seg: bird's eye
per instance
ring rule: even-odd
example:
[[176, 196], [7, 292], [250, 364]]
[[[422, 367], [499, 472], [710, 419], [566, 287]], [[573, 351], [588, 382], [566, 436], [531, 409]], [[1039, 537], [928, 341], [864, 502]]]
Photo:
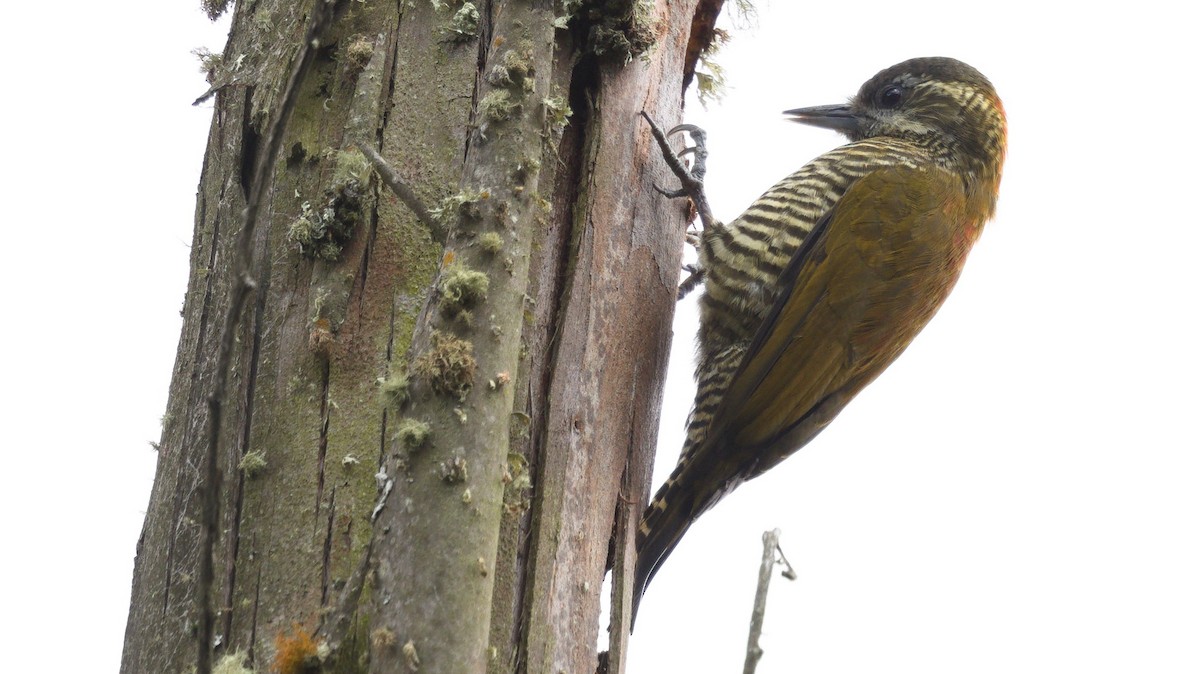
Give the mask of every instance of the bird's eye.
[[883, 89], [879, 96], [879, 102], [880, 106], [886, 109], [893, 109], [899, 106], [903, 98], [903, 89], [898, 85], [892, 85]]

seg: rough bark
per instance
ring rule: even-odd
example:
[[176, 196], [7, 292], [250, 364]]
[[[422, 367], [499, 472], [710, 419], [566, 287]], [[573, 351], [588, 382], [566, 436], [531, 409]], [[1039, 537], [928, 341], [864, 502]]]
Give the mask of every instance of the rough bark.
[[[616, 628], [609, 671], [622, 667], [632, 524], [646, 499], [685, 215], [649, 188], [666, 179], [639, 110], [669, 125], [678, 118], [693, 14], [698, 3], [594, 3], [496, 2], [479, 4], [476, 23], [459, 3], [354, 2], [325, 41], [304, 84], [253, 242], [258, 287], [239, 324], [220, 435], [220, 528], [214, 554], [217, 654], [244, 653], [256, 671], [269, 671], [279, 649], [298, 648], [313, 634], [329, 671], [424, 672], [577, 672], [595, 669], [601, 586], [611, 537], [616, 531]], [[198, 196], [189, 287], [157, 472], [137, 557], [122, 672], [187, 672], [196, 652], [200, 472], [217, 337], [230, 289], [228, 268], [262, 131], [303, 30], [306, 2], [237, 2], [223, 63], [214, 70], [215, 113]], [[352, 148], [361, 141], [376, 147], [430, 208], [452, 195], [469, 198], [442, 211], [450, 235], [440, 242], [366, 170]], [[472, 386], [447, 389], [415, 364], [440, 343], [433, 331], [471, 343], [476, 365]], [[446, 280], [468, 269], [487, 275], [487, 298], [460, 298]], [[398, 428], [412, 420], [429, 423], [429, 441], [414, 445]], [[411, 373], [408, 403], [380, 393]], [[393, 485], [372, 525], [382, 483]], [[372, 539], [374, 570], [362, 562]], [[327, 232], [345, 226], [344, 240]]]

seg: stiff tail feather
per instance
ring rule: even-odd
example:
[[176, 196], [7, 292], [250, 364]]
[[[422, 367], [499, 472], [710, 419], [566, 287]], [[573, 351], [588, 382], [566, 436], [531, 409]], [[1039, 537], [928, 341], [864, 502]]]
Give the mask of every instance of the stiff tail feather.
[[740, 480], [696, 480], [697, 471], [703, 474], [707, 468], [686, 460], [679, 464], [667, 482], [663, 484], [643, 514], [636, 537], [636, 558], [633, 592], [632, 614], [635, 621], [640, 601], [650, 582], [695, 520], [712, 506]]

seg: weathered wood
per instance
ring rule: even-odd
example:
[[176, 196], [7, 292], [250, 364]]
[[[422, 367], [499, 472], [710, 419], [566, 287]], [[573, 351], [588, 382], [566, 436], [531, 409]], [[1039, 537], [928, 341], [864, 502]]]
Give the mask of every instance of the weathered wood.
[[[300, 633], [339, 648], [324, 663], [328, 671], [408, 672], [419, 658], [421, 672], [573, 672], [594, 670], [605, 563], [614, 529], [617, 575], [611, 672], [622, 669], [633, 527], [648, 490], [685, 214], [650, 188], [665, 179], [640, 110], [667, 125], [678, 120], [694, 2], [675, 3], [599, 4], [568, 18], [558, 2], [494, 2], [477, 6], [478, 22], [463, 14], [464, 3], [352, 3], [305, 78], [254, 244], [258, 290], [238, 325], [221, 439], [223, 483], [213, 592], [219, 655], [241, 650], [257, 671], [268, 671], [279, 647]], [[194, 663], [198, 616], [193, 611], [199, 555], [197, 486], [220, 320], [230, 300], [227, 270], [260, 136], [305, 23], [301, 2], [237, 3], [223, 65], [217, 71], [214, 119], [198, 198], [190, 284], [155, 483], [138, 552], [122, 672], [186, 672]], [[429, 351], [435, 330], [472, 342], [477, 364], [474, 385], [461, 402], [414, 375], [407, 407], [380, 401], [380, 387]], [[462, 217], [449, 217], [445, 249], [386, 188], [355, 164], [352, 149], [360, 141], [375, 147], [434, 214], [445, 197], [486, 189], [489, 195]], [[348, 173], [358, 176], [360, 217], [343, 240], [308, 241], [299, 226], [332, 208]], [[468, 268], [488, 275], [488, 297], [462, 313], [444, 310], [438, 291], [449, 272]], [[413, 453], [393, 439], [402, 417], [430, 423], [431, 441]], [[377, 472], [394, 481], [376, 524]], [[373, 536], [375, 565], [361, 563]], [[467, 462], [464, 480], [454, 472], [458, 457]], [[645, 55], [619, 52], [649, 45]]]
[[439, 278], [418, 320], [412, 364], [412, 401], [404, 410], [405, 418], [430, 426], [428, 441], [393, 440], [385, 467], [396, 488], [376, 523], [377, 588], [373, 627], [381, 636], [369, 671], [387, 674], [421, 671], [433, 674], [485, 671], [489, 660], [489, 631], [496, 559], [508, 467], [508, 444], [513, 406], [513, 373], [517, 373], [528, 290], [530, 252], [546, 213], [538, 194], [543, 139], [554, 41], [553, 15], [521, 2], [498, 4], [479, 15], [483, 59], [475, 76], [474, 113], [466, 139], [457, 196], [442, 209], [450, 230]]
[[[635, 519], [647, 497], [651, 461], [661, 396], [661, 375], [669, 352], [670, 321], [679, 271], [682, 213], [673, 205], [651, 196], [657, 156], [646, 126], [629, 128], [645, 105], [653, 116], [674, 121], [679, 115], [679, 102], [653, 98], [650, 93], [677, 87], [686, 33], [665, 20], [660, 23], [659, 46], [649, 64], [601, 67], [589, 115], [584, 164], [590, 168], [575, 201], [574, 257], [563, 301], [556, 358], [562, 365], [551, 376], [543, 453], [537, 485], [543, 514], [534, 530], [539, 555], [552, 555], [555, 565], [535, 564], [529, 592], [532, 615], [528, 649], [529, 671], [586, 671], [598, 633], [599, 594], [593, 590], [603, 581], [608, 542], [618, 507], [627, 513], [630, 499]], [[627, 469], [638, 490], [622, 496], [620, 482]], [[622, 640], [627, 629], [615, 628], [609, 637]], [[627, 555], [632, 549], [618, 540], [618, 551]], [[556, 568], [578, 569], [574, 574], [555, 573]]]

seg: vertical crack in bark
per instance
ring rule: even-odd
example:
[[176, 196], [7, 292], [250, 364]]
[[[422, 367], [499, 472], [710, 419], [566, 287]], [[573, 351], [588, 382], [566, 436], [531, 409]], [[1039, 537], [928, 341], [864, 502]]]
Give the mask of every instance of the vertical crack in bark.
[[[389, 416], [387, 407], [382, 412], [379, 441], [379, 454], [377, 466], [377, 473], [385, 467], [385, 461], [387, 445]], [[388, 365], [388, 375], [391, 371], [394, 348], [396, 311], [395, 300], [392, 301], [389, 322], [389, 327], [385, 361]]]
[[[477, 38], [478, 42], [477, 74], [481, 76], [485, 71], [487, 51], [491, 44], [495, 21], [493, 4], [492, 0], [484, 0], [480, 3], [482, 7], [481, 16], [487, 17], [487, 21], [481, 21], [478, 26]], [[475, 80], [478, 86], [479, 77]]]
[[[371, 558], [374, 541], [369, 539], [355, 568], [346, 581], [337, 600], [337, 604], [322, 611], [316, 635], [322, 638], [329, 649], [332, 657], [337, 657], [353, 626], [355, 617], [358, 613], [359, 601], [371, 568]], [[347, 545], [349, 546], [354, 522], [348, 521], [345, 533]]]
[[[263, 240], [254, 256], [261, 261], [262, 267], [257, 274], [259, 290], [256, 297], [253, 319], [250, 326], [252, 334], [245, 394], [243, 401], [244, 410], [238, 452], [239, 460], [250, 451], [255, 407], [257, 378], [260, 366], [265, 314], [270, 282], [270, 257], [265, 251], [269, 241]], [[225, 574], [222, 602], [222, 636], [227, 642], [231, 635], [234, 609], [233, 600], [236, 581], [237, 557], [240, 540], [240, 531], [245, 480], [245, 474], [239, 470], [237, 479], [232, 486], [229, 526], [226, 533]]]
[[[560, 140], [556, 156], [560, 167], [555, 176], [551, 220], [565, 225], [554, 229], [554, 239], [546, 244], [548, 249], [557, 251], [557, 257], [552, 263], [552, 287], [538, 289], [539, 298], [543, 298], [548, 308], [546, 313], [544, 362], [538, 371], [531, 371], [529, 401], [547, 399], [557, 367], [561, 332], [566, 306], [569, 302], [571, 275], [577, 250], [575, 224], [577, 213], [575, 206], [579, 198], [587, 132], [590, 121], [589, 90], [596, 81], [595, 63], [587, 58], [572, 68], [569, 86], [569, 103], [573, 114]], [[525, 632], [528, 626], [528, 612], [533, 599], [528, 594], [533, 586], [538, 551], [530, 547], [537, 538], [538, 521], [533, 516], [534, 511], [541, 512], [543, 505], [539, 502], [531, 507], [521, 521], [521, 541], [518, 552], [520, 574], [516, 580], [518, 631], [513, 650], [516, 660], [514, 671], [525, 673], [528, 661], [528, 645]], [[536, 410], [530, 405], [525, 409], [532, 419], [527, 460], [536, 486], [546, 478], [542, 470], [549, 421], [545, 410]], [[535, 375], [538, 379], [536, 390], [533, 383]], [[539, 491], [535, 490], [535, 499], [540, 499]]]
[[391, 53], [385, 67], [387, 74], [387, 81], [384, 87], [379, 124], [376, 130], [375, 147], [382, 147], [383, 130], [387, 128], [393, 105], [397, 75], [397, 69], [396, 64], [399, 58], [400, 44], [398, 37], [400, 24], [403, 19], [403, 10], [404, 0], [397, 0], [397, 20], [393, 33], [389, 38]]
[[255, 650], [258, 622], [258, 615], [260, 603], [261, 589], [262, 568], [261, 565], [258, 569], [254, 584], [254, 599], [252, 609], [250, 624], [250, 635], [247, 654], [249, 665], [253, 668], [255, 661]]
[[242, 123], [242, 151], [240, 165], [239, 178], [243, 199], [248, 201], [253, 183], [256, 162], [260, 143], [260, 136], [253, 123], [251, 112], [253, 108], [253, 96], [255, 92], [255, 86], [247, 86], [244, 95]]
[[240, 538], [239, 537], [245, 478], [244, 474], [239, 470], [239, 476], [234, 485], [233, 506], [231, 516], [231, 527], [227, 535], [225, 561], [225, 575], [224, 588], [221, 607], [222, 615], [221, 635], [227, 644], [232, 633], [232, 626], [234, 611], [233, 602], [236, 579], [236, 563]]
[[[176, 560], [176, 547], [185, 515], [186, 504], [195, 491], [195, 484], [189, 489], [184, 486], [186, 477], [190, 475], [195, 479], [199, 468], [193, 465], [189, 471], [189, 451], [195, 443], [196, 415], [204, 413], [206, 407], [198, 402], [203, 399], [201, 375], [205, 349], [209, 346], [207, 336], [211, 318], [216, 282], [221, 278], [219, 274], [211, 273], [215, 266], [219, 248], [222, 210], [219, 206], [212, 220], [212, 231], [208, 241], [207, 270], [198, 321], [197, 336], [191, 358], [192, 370], [186, 407], [187, 417], [183, 422], [176, 466], [174, 496], [171, 514], [171, 528], [164, 565], [164, 585], [162, 615], [166, 617], [169, 610], [172, 585], [171, 581]], [[218, 194], [218, 205], [226, 203], [227, 192], [223, 183]]]
[[376, 239], [378, 226], [378, 208], [372, 207], [367, 218], [369, 225], [365, 234], [364, 251], [360, 262], [358, 274], [359, 287], [358, 302], [359, 312], [361, 316], [368, 294], [367, 287], [368, 274]]
[[328, 592], [331, 574], [331, 553], [333, 538], [336, 507], [336, 485], [331, 490], [329, 505], [329, 512], [323, 545], [322, 560], [321, 589], [321, 603], [322, 609], [328, 605]]
[[495, 20], [492, 2], [485, 0], [481, 3], [480, 18], [477, 29], [477, 55], [476, 76], [473, 83], [469, 109], [468, 130], [464, 137], [462, 159], [463, 164], [466, 164], [473, 139], [475, 135], [472, 130], [476, 128], [476, 112], [478, 107], [480, 88], [486, 69], [487, 56], [493, 33]]
[[322, 362], [321, 401], [320, 416], [321, 420], [317, 451], [317, 479], [316, 498], [314, 514], [314, 519], [319, 518], [325, 482], [325, 469], [328, 440], [330, 397], [330, 362], [326, 357]]
[[[254, 153], [254, 172], [252, 182], [242, 175], [247, 197], [229, 271], [229, 291], [214, 363], [211, 389], [206, 397], [209, 421], [206, 442], [201, 451], [198, 479], [201, 488], [198, 543], [200, 555], [196, 577], [195, 609], [198, 615], [196, 671], [202, 674], [210, 674], [215, 618], [212, 612], [211, 596], [215, 570], [213, 557], [218, 536], [221, 475], [219, 461], [229, 373], [232, 368], [237, 333], [247, 299], [254, 289], [255, 231], [264, 202], [270, 202], [270, 185], [288, 121], [300, 96], [299, 83], [310, 73], [320, 42], [348, 1], [315, 0], [303, 40], [291, 63], [270, 119], [264, 126], [264, 147]], [[251, 123], [245, 127], [243, 169], [248, 152], [257, 145]], [[265, 218], [269, 230], [270, 213]]]
[[[598, 671], [606, 671], [610, 662], [625, 663], [631, 628], [625, 621], [625, 587], [633, 576], [624, 568], [635, 560], [624, 555], [626, 543], [634, 534], [638, 521], [637, 517], [630, 521], [630, 508], [636, 508], [640, 512], [642, 498], [640, 494], [635, 498], [630, 494], [634, 483], [631, 468], [636, 457], [637, 433], [640, 427], [642, 407], [633, 404], [627, 436], [627, 444], [618, 495], [614, 505], [612, 538], [610, 542], [612, 578], [608, 621], [609, 649], [601, 655]], [[640, 395], [636, 387], [641, 380], [639, 376], [639, 365], [635, 364], [631, 380], [635, 387], [629, 399], [635, 401], [640, 400]], [[629, 593], [630, 601], [636, 605], [637, 599]], [[632, 621], [633, 614], [631, 609], [629, 615]]]
[[578, 201], [587, 192], [581, 188], [580, 180], [583, 176], [583, 163], [587, 154], [588, 128], [591, 122], [590, 92], [597, 79], [594, 60], [586, 57], [573, 68], [569, 92], [569, 103], [573, 116], [562, 138], [557, 156], [562, 163], [556, 187], [555, 218], [567, 223], [564, 239], [558, 247], [560, 252], [556, 267], [555, 290], [552, 294], [552, 307], [549, 313], [547, 361], [542, 384], [543, 390], [549, 390], [553, 373], [557, 370], [557, 349], [565, 315], [564, 307], [569, 302], [572, 272], [577, 262], [580, 235], [576, 227], [581, 210]]

